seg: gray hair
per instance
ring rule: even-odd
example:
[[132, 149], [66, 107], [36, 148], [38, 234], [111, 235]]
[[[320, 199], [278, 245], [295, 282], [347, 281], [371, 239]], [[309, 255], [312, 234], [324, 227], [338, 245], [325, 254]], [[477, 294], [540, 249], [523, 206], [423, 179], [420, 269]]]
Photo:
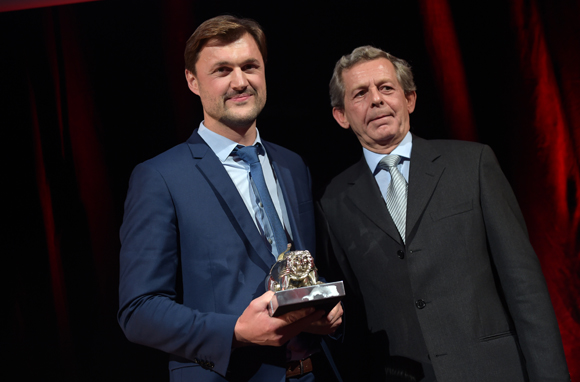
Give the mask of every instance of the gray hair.
[[331, 104], [333, 108], [344, 108], [344, 97], [345, 91], [344, 82], [342, 76], [343, 71], [351, 68], [358, 63], [362, 61], [369, 61], [381, 58], [385, 58], [391, 62], [394, 66], [397, 78], [404, 91], [405, 96], [416, 90], [416, 86], [414, 82], [411, 67], [405, 60], [396, 57], [380, 49], [368, 45], [359, 47], [353, 50], [351, 54], [343, 56], [338, 61], [335, 66], [332, 78], [329, 85]]

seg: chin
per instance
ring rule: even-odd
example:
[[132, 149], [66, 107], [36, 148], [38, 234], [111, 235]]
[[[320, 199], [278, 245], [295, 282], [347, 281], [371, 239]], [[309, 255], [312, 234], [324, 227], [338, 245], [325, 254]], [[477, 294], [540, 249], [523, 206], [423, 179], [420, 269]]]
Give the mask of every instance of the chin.
[[257, 114], [252, 113], [252, 114], [245, 115], [225, 116], [220, 119], [221, 122], [227, 126], [230, 126], [234, 128], [248, 128], [255, 122], [257, 118]]
[[261, 112], [263, 108], [263, 106], [254, 105], [253, 107], [245, 110], [238, 113], [234, 113], [231, 115], [227, 115], [224, 117], [229, 118], [233, 121], [237, 120], [241, 122], [252, 122], [256, 120]]

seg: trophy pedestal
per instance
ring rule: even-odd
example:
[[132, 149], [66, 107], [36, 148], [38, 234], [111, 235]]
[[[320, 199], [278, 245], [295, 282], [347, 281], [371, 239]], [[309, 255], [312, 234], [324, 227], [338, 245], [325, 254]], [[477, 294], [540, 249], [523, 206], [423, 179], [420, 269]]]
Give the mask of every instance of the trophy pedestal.
[[327, 283], [279, 291], [276, 292], [269, 304], [268, 308], [270, 316], [275, 317], [282, 315], [291, 311], [313, 306], [315, 306], [319, 309], [323, 309], [328, 313], [345, 295], [343, 280], [337, 282]]

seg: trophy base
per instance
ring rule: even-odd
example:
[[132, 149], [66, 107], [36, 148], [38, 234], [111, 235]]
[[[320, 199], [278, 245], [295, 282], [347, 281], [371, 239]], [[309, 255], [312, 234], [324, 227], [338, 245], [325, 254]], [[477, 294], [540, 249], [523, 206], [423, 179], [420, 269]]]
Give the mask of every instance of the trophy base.
[[345, 295], [343, 280], [337, 282], [327, 283], [305, 287], [285, 290], [276, 292], [269, 304], [268, 308], [270, 316], [276, 317], [295, 310], [315, 306], [319, 309], [323, 309], [328, 313]]

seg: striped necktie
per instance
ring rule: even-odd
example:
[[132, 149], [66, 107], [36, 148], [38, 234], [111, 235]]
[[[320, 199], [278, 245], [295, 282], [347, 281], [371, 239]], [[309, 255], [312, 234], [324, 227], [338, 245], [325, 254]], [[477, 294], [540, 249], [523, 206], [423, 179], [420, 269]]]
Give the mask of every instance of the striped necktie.
[[387, 207], [404, 243], [406, 238], [406, 224], [407, 194], [408, 186], [404, 177], [397, 168], [401, 158], [397, 155], [387, 155], [380, 161], [379, 166], [389, 172], [391, 176], [391, 181], [388, 187], [386, 195], [386, 201]]

